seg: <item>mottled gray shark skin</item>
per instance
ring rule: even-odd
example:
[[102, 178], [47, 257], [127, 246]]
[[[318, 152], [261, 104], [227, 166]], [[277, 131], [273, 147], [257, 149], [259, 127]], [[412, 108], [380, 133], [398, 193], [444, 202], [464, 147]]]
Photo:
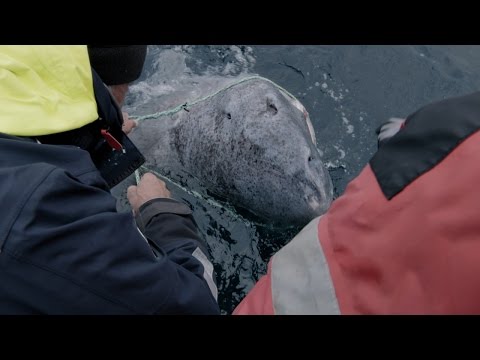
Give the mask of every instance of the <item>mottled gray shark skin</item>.
[[313, 218], [326, 212], [332, 202], [333, 194], [332, 182], [315, 144], [315, 136], [307, 113], [299, 102], [288, 97], [274, 85], [262, 79], [255, 79], [234, 86], [209, 99], [192, 106], [173, 115], [147, 120], [142, 120], [130, 137], [147, 158], [146, 166], [159, 172], [174, 180], [181, 181], [189, 177], [195, 178], [208, 190], [209, 194], [234, 206], [254, 214], [262, 223], [285, 226], [296, 226], [305, 224]]

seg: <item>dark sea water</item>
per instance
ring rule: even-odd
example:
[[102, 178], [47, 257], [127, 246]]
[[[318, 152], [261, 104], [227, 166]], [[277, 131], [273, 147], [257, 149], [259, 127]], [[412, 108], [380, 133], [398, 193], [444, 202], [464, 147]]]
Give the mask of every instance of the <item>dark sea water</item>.
[[[317, 146], [322, 152], [334, 184], [336, 197], [342, 194], [348, 182], [356, 176], [367, 163], [376, 150], [375, 129], [390, 117], [405, 117], [430, 102], [474, 92], [480, 88], [480, 46], [369, 46], [230, 46], [150, 46], [144, 71], [141, 78], [132, 88], [126, 102], [126, 109], [132, 115], [148, 114], [167, 108], [166, 103], [178, 105], [171, 97], [178, 94], [177, 100], [208, 95], [219, 77], [233, 78], [247, 74], [258, 74], [275, 82], [297, 97], [308, 111], [316, 132]], [[264, 227], [244, 218], [227, 207], [218, 206], [208, 199], [196, 196], [193, 189], [182, 189], [167, 183], [175, 198], [183, 200], [191, 206], [215, 267], [219, 292], [219, 304], [224, 314], [229, 314], [258, 279], [266, 270], [266, 265], [271, 255], [292, 238], [299, 229], [284, 231]], [[119, 209], [128, 210], [122, 191], [134, 180], [130, 179], [115, 189], [114, 194], [120, 197]]]

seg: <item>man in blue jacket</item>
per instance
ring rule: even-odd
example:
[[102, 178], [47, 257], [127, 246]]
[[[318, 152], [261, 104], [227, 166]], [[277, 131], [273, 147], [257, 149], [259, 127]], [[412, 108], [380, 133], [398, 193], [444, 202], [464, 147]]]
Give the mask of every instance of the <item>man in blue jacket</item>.
[[145, 160], [125, 134], [134, 124], [123, 117], [120, 107], [129, 83], [140, 76], [146, 53], [146, 46], [99, 46], [0, 46], [0, 203], [2, 207], [0, 219], [0, 314], [218, 314], [217, 295], [212, 265], [207, 258], [189, 207], [170, 198], [164, 183], [151, 174], [145, 175], [137, 186], [130, 187], [127, 194], [134, 213], [118, 213], [110, 189], [131, 174]]

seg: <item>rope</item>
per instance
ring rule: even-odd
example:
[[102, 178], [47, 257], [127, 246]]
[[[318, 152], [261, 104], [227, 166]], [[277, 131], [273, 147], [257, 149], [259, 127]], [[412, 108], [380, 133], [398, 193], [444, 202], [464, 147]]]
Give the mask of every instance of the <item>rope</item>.
[[190, 103], [186, 102], [171, 109], [151, 114], [136, 117], [132, 116], [131, 118], [139, 121], [154, 118], [159, 118], [159, 117], [172, 115], [191, 106], [192, 106], [207, 100], [233, 87], [245, 82], [255, 80], [263, 80], [273, 85], [293, 99], [298, 101], [292, 94], [282, 87], [270, 80], [266, 78], [259, 76], [255, 75], [241, 79], [232, 83], [209, 95], [202, 98], [196, 100]]
[[[241, 220], [245, 223], [249, 224], [253, 221], [248, 221], [234, 211], [231, 207], [226, 204], [223, 204], [214, 200], [210, 198], [206, 198], [196, 191], [188, 189], [176, 182], [161, 174], [142, 165], [139, 169], [150, 172], [154, 174], [166, 182], [173, 185], [178, 188], [182, 190], [186, 193], [202, 201], [206, 201], [210, 205], [217, 208], [221, 209], [228, 213], [230, 217]], [[140, 181], [139, 170], [136, 170], [135, 173], [137, 184], [137, 186], [139, 181]], [[252, 223], [257, 224], [255, 222]]]

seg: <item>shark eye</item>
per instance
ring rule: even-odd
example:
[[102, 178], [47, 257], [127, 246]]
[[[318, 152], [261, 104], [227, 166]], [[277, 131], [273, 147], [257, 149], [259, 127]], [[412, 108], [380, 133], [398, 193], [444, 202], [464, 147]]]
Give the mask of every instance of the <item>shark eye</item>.
[[278, 110], [273, 101], [269, 98], [267, 98], [267, 111], [272, 112], [274, 115], [277, 114]]

